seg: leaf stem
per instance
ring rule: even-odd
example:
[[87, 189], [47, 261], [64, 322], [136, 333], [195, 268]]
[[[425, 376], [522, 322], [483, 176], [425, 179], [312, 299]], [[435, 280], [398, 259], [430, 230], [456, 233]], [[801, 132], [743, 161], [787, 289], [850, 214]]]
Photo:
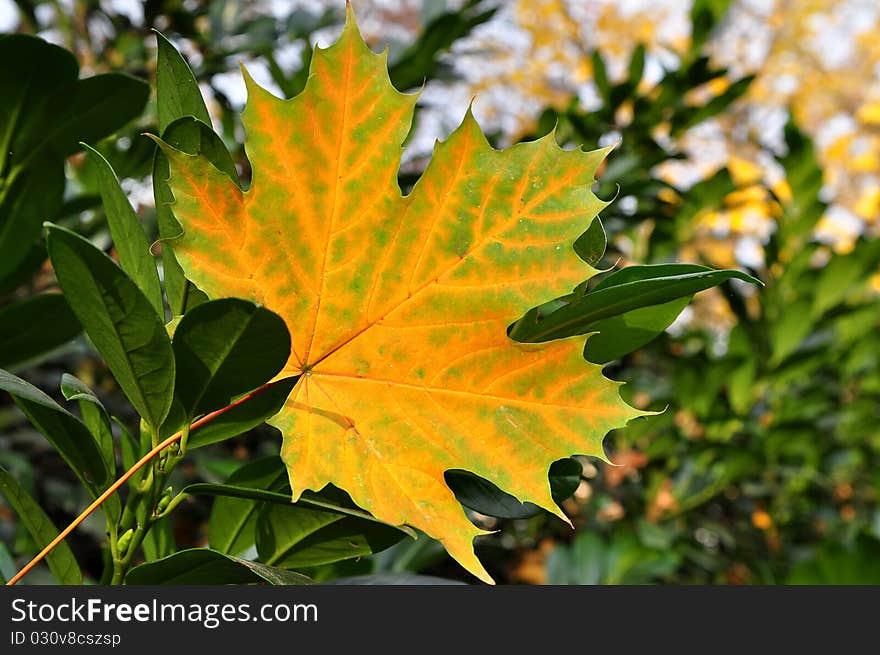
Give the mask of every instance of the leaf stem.
[[187, 424], [183, 429], [182, 436], [180, 440], [179, 445], [178, 459], [182, 459], [185, 455], [187, 446], [187, 442], [190, 431], [191, 430], [190, 425]]
[[[26, 565], [6, 583], [6, 587], [15, 585], [56, 547], [93, 512], [99, 507], [128, 480], [144, 466], [149, 463], [166, 448], [179, 441], [183, 435], [208, 423], [226, 412], [260, 394], [275, 383], [268, 383], [226, 406], [208, 414], [192, 423], [188, 430], [182, 430], [160, 442], [147, 453], [99, 496], [56, 537]], [[113, 582], [120, 582], [123, 571], [115, 571]], [[123, 561], [117, 563], [124, 566], [130, 563], [130, 557], [126, 554]], [[146, 525], [139, 525], [137, 531], [146, 531]], [[134, 548], [130, 547], [128, 554], [133, 554]]]

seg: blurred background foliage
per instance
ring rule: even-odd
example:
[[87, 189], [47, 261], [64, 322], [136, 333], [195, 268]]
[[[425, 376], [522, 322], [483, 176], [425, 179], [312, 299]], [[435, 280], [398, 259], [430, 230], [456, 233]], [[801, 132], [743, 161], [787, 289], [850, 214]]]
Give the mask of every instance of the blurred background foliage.
[[[699, 294], [659, 339], [605, 368], [634, 406], [664, 411], [609, 435], [605, 443], [615, 466], [584, 458], [580, 471], [567, 471], [563, 506], [578, 529], [528, 508], [471, 514], [478, 525], [500, 531], [477, 542], [481, 557], [500, 582], [571, 584], [656, 583], [880, 583], [880, 240], [880, 9], [874, 2], [818, 0], [569, 1], [353, 0], [363, 31], [375, 50], [388, 45], [392, 80], [405, 91], [425, 85], [399, 177], [406, 190], [423, 170], [435, 138], [445, 138], [475, 94], [475, 115], [499, 147], [554, 131], [563, 145], [616, 146], [599, 178], [600, 196], [617, 199], [601, 215], [610, 243], [602, 264], [607, 268], [635, 263], [689, 262], [746, 269], [767, 283], [761, 290], [734, 282]], [[156, 28], [168, 37], [193, 67], [215, 125], [245, 181], [249, 170], [238, 115], [245, 99], [238, 63], [280, 95], [290, 96], [303, 88], [313, 47], [333, 41], [344, 17], [341, 0], [0, 1], [0, 32], [36, 35], [73, 53], [81, 80], [122, 71], [130, 77], [99, 82], [127, 86], [128, 110], [107, 113], [108, 93], [82, 92], [80, 107], [98, 108], [67, 146], [20, 159], [33, 143], [13, 144], [3, 124], [4, 154], [0, 183], [0, 363], [45, 389], [56, 389], [65, 369], [100, 391], [112, 413], [124, 410], [118, 390], [58, 297], [38, 234], [43, 219], [61, 223], [110, 247], [93, 173], [75, 143], [89, 139], [110, 160], [150, 234], [157, 234], [151, 182], [153, 147], [140, 133], [158, 131], [155, 101], [140, 95], [137, 78], [155, 88]], [[5, 398], [0, 403], [0, 462], [35, 496], [57, 524], [68, 523], [85, 499], [61, 462]], [[353, 574], [409, 571], [465, 579], [436, 542], [424, 537], [399, 543], [380, 554], [311, 571], [318, 580]], [[239, 438], [195, 451], [174, 482], [221, 482], [244, 464], [277, 452], [278, 435], [263, 427]], [[208, 523], [220, 520], [208, 497], [185, 503], [145, 548], [144, 559], [207, 543]], [[0, 503], [0, 574], [7, 578], [34, 548], [8, 508]], [[102, 525], [88, 523], [70, 541], [89, 574], [100, 570]], [[55, 326], [48, 341], [33, 343], [3, 326], [21, 323], [23, 315], [35, 326]], [[78, 92], [74, 80], [47, 81], [62, 99]], [[49, 131], [32, 106], [29, 134]], [[38, 200], [22, 207], [23, 187]]]

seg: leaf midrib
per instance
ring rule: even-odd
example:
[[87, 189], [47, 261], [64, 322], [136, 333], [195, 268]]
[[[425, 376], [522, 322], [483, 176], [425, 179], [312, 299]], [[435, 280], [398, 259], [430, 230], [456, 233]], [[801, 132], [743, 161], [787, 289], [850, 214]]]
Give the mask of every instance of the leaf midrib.
[[310, 339], [306, 347], [301, 364], [303, 366], [308, 366], [309, 356], [315, 340], [322, 301], [324, 294], [324, 288], [330, 241], [336, 217], [339, 197], [340, 175], [342, 149], [345, 143], [345, 131], [348, 123], [349, 103], [349, 89], [353, 59], [352, 53], [350, 51], [345, 64], [345, 78], [343, 86], [343, 109], [340, 122], [333, 190], [333, 196], [330, 217], [327, 223], [327, 229], [324, 240], [325, 246], [322, 250], [321, 276]]
[[[436, 386], [422, 385], [385, 378], [369, 377], [359, 377], [354, 374], [329, 372], [314, 370], [310, 375], [318, 377], [345, 378], [355, 382], [369, 384], [377, 384], [414, 389], [428, 393], [440, 393], [496, 400], [512, 404], [536, 405], [549, 408], [581, 410], [585, 407], [583, 403], [567, 405], [543, 402], [537, 399], [533, 400], [525, 400], [521, 397], [513, 396], [503, 396], [491, 393], [454, 389], [444, 386]], [[516, 341], [510, 343], [517, 346]]]
[[217, 360], [216, 368], [210, 371], [210, 376], [199, 392], [193, 403], [193, 405], [188, 411], [190, 415], [189, 418], [192, 419], [198, 409], [199, 405], [213, 382], [216, 376], [228, 359], [229, 356], [237, 346], [242, 336], [247, 330], [254, 318], [256, 312], [252, 312], [243, 323], [240, 329], [235, 333], [234, 337], [225, 341], [225, 345], [221, 352], [220, 356]]
[[[649, 287], [641, 296], [635, 295], [625, 297], [617, 301], [594, 310], [586, 315], [582, 314], [554, 323], [548, 327], [529, 336], [530, 343], [538, 342], [554, 333], [582, 323], [590, 323], [645, 306], [658, 305], [706, 289], [699, 289], [684, 293], [678, 292], [679, 288], [695, 281], [709, 280], [718, 277], [735, 278], [748, 281], [747, 276], [737, 271], [717, 271], [713, 270], [682, 275], [666, 276], [634, 281], [607, 287], [579, 299], [578, 301], [588, 302], [606, 295], [613, 295], [630, 288]], [[553, 314], [572, 312], [576, 311], [579, 303], [575, 301], [544, 317], [543, 321], [550, 321]], [[639, 297], [644, 298], [656, 294], [660, 297], [656, 300], [644, 306], [639, 301]], [[539, 326], [541, 321], [535, 321]]]
[[[137, 374], [131, 360], [129, 351], [123, 342], [119, 328], [124, 323], [125, 314], [120, 318], [115, 317], [111, 310], [108, 300], [112, 295], [107, 287], [98, 283], [95, 277], [95, 285], [100, 299], [114, 328], [113, 335], [123, 354], [122, 360], [131, 378], [135, 383], [135, 388], [140, 400], [149, 414], [148, 418], [155, 428], [162, 422], [152, 415], [152, 409], [144, 391], [141, 387], [140, 378]], [[136, 352], [148, 347], [152, 341], [155, 334], [151, 334], [147, 341], [135, 347], [131, 352]], [[133, 282], [132, 286], [136, 293], [140, 294], [152, 311], [152, 306]], [[161, 365], [146, 372], [145, 375], [152, 375], [164, 367]], [[110, 265], [117, 266], [111, 260]], [[122, 308], [121, 303], [118, 308]]]
[[[479, 248], [487, 244], [509, 225], [501, 220], [496, 229], [480, 236], [459, 259], [455, 260], [446, 268], [414, 290], [410, 290], [406, 297], [397, 302], [380, 316], [373, 320], [368, 320], [367, 324], [342, 340], [337, 345], [333, 346], [313, 363], [304, 362], [312, 369], [331, 356], [377, 325], [394, 312], [398, 310], [422, 292], [436, 284], [453, 272], [461, 265]], [[389, 252], [396, 242], [405, 220], [413, 206], [412, 198], [426, 176], [422, 176], [410, 194], [401, 198], [406, 202], [395, 236], [386, 252]], [[523, 176], [527, 181], [538, 157], [537, 152]], [[518, 206], [514, 214], [518, 217], [522, 216], [523, 206]], [[488, 198], [494, 191], [494, 186], [490, 186], [484, 193]], [[376, 280], [381, 277], [382, 270], [377, 270]], [[492, 181], [497, 185], [497, 177], [493, 177]], [[585, 266], [589, 268], [587, 263], [580, 260]], [[586, 184], [578, 186], [589, 188]], [[526, 307], [519, 311], [526, 311]]]

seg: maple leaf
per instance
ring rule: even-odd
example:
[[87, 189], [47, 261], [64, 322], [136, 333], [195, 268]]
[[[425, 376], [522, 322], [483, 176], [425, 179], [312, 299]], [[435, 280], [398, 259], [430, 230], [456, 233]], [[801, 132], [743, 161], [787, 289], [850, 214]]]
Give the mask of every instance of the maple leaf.
[[254, 179], [247, 192], [205, 160], [163, 145], [170, 162], [173, 209], [184, 231], [173, 247], [187, 276], [211, 297], [239, 296], [259, 303], [283, 316], [292, 334], [292, 354], [283, 375], [302, 375], [281, 412], [269, 421], [283, 433], [282, 453], [295, 501], [305, 489], [318, 490], [330, 483], [347, 490], [356, 503], [390, 525], [409, 524], [440, 540], [454, 558], [483, 581], [492, 580], [473, 552], [473, 538], [482, 532], [471, 523], [443, 479], [445, 470], [466, 469], [567, 520], [550, 495], [548, 464], [575, 453], [603, 457], [603, 435], [641, 413], [623, 403], [614, 383], [582, 359], [583, 337], [527, 346], [509, 340], [505, 327], [531, 307], [560, 295], [597, 271], [576, 256], [571, 245], [605, 204], [590, 191], [596, 169], [608, 151], [563, 151], [552, 136], [501, 151], [491, 148], [469, 110], [458, 130], [436, 147], [431, 163], [411, 193], [403, 197], [397, 182], [398, 164], [418, 94], [400, 94], [389, 82], [385, 52], [376, 56], [362, 40], [350, 9], [344, 32], [332, 47], [315, 50], [307, 88], [292, 100], [277, 99], [245, 74], [249, 97], [243, 116]]

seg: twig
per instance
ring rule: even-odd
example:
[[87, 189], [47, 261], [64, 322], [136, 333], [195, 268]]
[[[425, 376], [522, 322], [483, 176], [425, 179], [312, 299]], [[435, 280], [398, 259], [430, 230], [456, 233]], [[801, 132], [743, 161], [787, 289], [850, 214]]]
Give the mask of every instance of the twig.
[[184, 433], [195, 430], [233, 408], [260, 394], [274, 383], [268, 383], [227, 406], [210, 413], [193, 423], [188, 431], [180, 431], [155, 446], [97, 498], [36, 556], [5, 584], [9, 586], [15, 585], [19, 581], [42, 560], [95, 510], [102, 504], [139, 470], [163, 450], [181, 439]]

